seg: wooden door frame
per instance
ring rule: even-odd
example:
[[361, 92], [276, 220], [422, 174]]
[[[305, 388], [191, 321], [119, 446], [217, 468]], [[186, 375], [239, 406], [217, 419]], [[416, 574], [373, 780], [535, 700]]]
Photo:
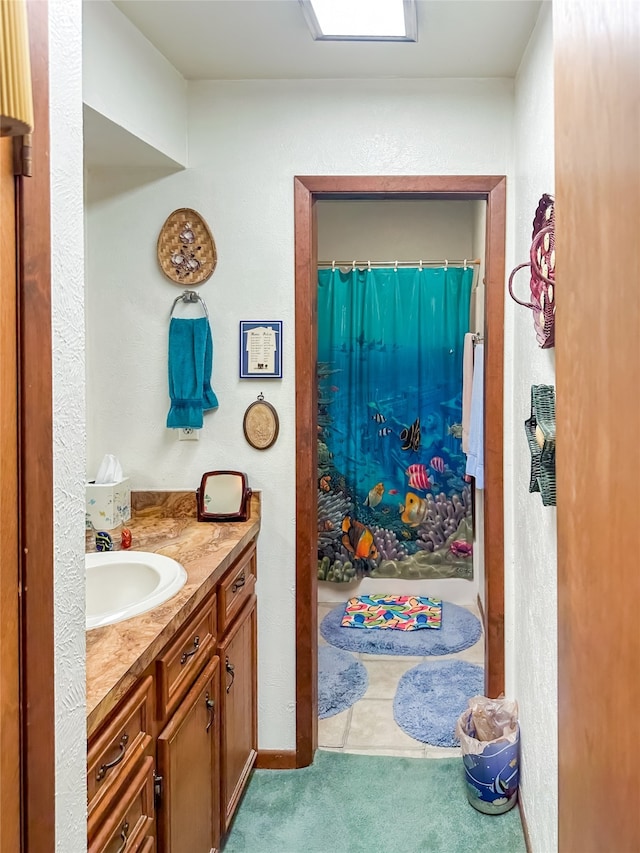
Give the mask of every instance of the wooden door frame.
[[485, 688], [488, 696], [496, 696], [504, 690], [504, 545], [503, 454], [503, 363], [504, 317], [506, 192], [506, 176], [296, 176], [294, 180], [296, 383], [296, 767], [311, 764], [317, 745], [317, 504], [315, 484], [317, 480], [316, 388], [317, 338], [317, 231], [315, 204], [317, 200], [363, 199], [485, 200], [487, 204], [485, 266], [485, 477], [484, 529], [485, 539], [485, 595], [486, 651]]
[[2, 136], [0, 143], [0, 447], [0, 735], [0, 850], [21, 850], [21, 791], [20, 632], [19, 577], [20, 553], [16, 532], [18, 525], [18, 443], [17, 386], [17, 263], [15, 189], [13, 139]]
[[51, 287], [48, 5], [45, 0], [27, 0], [35, 128], [32, 140], [32, 177], [17, 177], [18, 266], [18, 395], [19, 467], [19, 519], [18, 536], [21, 558], [21, 637], [22, 751], [23, 805], [23, 850], [46, 853], [55, 849], [55, 746], [53, 577], [53, 485]]

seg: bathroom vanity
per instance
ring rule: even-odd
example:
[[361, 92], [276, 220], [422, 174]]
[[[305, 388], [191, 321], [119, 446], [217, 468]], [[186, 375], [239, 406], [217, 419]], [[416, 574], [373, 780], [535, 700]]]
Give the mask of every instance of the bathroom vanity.
[[252, 496], [249, 518], [241, 523], [198, 523], [193, 493], [133, 493], [133, 548], [161, 553], [180, 561], [187, 571], [188, 581], [176, 596], [149, 613], [87, 632], [88, 776], [88, 853], [209, 853], [220, 848], [257, 755], [256, 539], [260, 522], [259, 497]]

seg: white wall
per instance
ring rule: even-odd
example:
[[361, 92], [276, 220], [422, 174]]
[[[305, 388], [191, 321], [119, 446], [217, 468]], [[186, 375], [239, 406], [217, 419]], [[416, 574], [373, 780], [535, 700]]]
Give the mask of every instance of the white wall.
[[[487, 202], [482, 200], [472, 201], [473, 219], [472, 254], [474, 258], [480, 258], [477, 285], [472, 295], [471, 330], [484, 335], [485, 299], [485, 286], [484, 282], [485, 270]], [[486, 618], [485, 571], [484, 546], [484, 490], [474, 490], [475, 523], [474, 530], [474, 579], [476, 583], [477, 592]]]
[[366, 200], [330, 200], [317, 203], [318, 260], [367, 260], [376, 261], [434, 259], [472, 259], [473, 201], [391, 200], [370, 201]]
[[110, 0], [86, 0], [83, 4], [83, 96], [85, 104], [96, 112], [182, 166], [187, 162], [187, 84], [183, 77]]
[[[555, 384], [554, 350], [540, 350], [536, 343], [531, 312], [513, 303], [507, 295], [507, 311], [513, 324], [513, 347], [506, 352], [513, 372], [511, 407], [506, 426], [508, 448], [512, 455], [511, 501], [507, 500], [506, 537], [506, 565], [514, 567], [505, 576], [508, 584], [506, 607], [512, 614], [508, 644], [508, 692], [519, 699], [522, 734], [522, 770], [521, 795], [534, 853], [553, 853], [557, 848], [557, 750], [556, 509], [542, 506], [540, 494], [528, 494], [530, 455], [522, 424], [530, 412], [530, 385], [543, 383]], [[528, 259], [533, 217], [541, 194], [554, 191], [553, 62], [551, 3], [544, 4], [516, 80], [515, 117], [516, 174], [515, 179], [515, 264]], [[528, 294], [528, 277], [525, 270], [515, 281], [519, 294]]]
[[[340, 81], [231, 81], [190, 83], [189, 170], [172, 175], [141, 178], [137, 171], [90, 170], [88, 204], [88, 373], [90, 388], [89, 470], [93, 470], [103, 452], [118, 453], [135, 488], [195, 488], [204, 470], [226, 466], [247, 471], [252, 486], [263, 491], [264, 522], [259, 542], [259, 741], [262, 748], [292, 749], [295, 744], [295, 436], [293, 179], [297, 174], [511, 174], [513, 83], [508, 80], [344, 80]], [[215, 274], [199, 290], [209, 306], [215, 348], [213, 386], [220, 399], [219, 411], [205, 415], [205, 427], [199, 442], [179, 442], [164, 426], [168, 406], [166, 368], [168, 313], [177, 289], [160, 273], [154, 256], [157, 234], [168, 213], [180, 206], [192, 206], [206, 218], [217, 242], [219, 261]], [[240, 319], [282, 319], [284, 323], [284, 377], [282, 381], [238, 381], [238, 323]], [[264, 453], [247, 446], [242, 433], [243, 412], [260, 391], [279, 410], [280, 434], [276, 445]]]
[[484, 328], [484, 304], [485, 294], [484, 283], [485, 267], [487, 202], [483, 200], [472, 201], [473, 232], [472, 237], [472, 249], [473, 257], [480, 259], [478, 274], [478, 286], [475, 291], [473, 303], [472, 318], [472, 327], [474, 331], [483, 332]]
[[84, 341], [83, 208], [81, 12], [80, 0], [49, 3], [50, 59], [50, 135], [51, 199], [53, 391], [54, 539], [55, 755], [55, 813], [56, 851], [80, 853], [86, 849], [86, 753], [84, 569], [84, 472], [85, 466]]

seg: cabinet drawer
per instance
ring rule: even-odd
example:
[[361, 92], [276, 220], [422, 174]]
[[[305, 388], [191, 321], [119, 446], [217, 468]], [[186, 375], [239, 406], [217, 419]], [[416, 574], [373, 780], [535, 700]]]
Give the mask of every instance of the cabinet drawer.
[[256, 547], [254, 543], [224, 575], [218, 586], [218, 622], [221, 635], [223, 635], [235, 617], [254, 593], [256, 578]]
[[[89, 841], [88, 853], [134, 853], [134, 851], [153, 849], [154, 810], [153, 801], [153, 758], [149, 756], [145, 759], [127, 787], [123, 789], [114, 807], [93, 837]], [[151, 839], [151, 848], [148, 847]]]
[[188, 691], [204, 665], [212, 655], [216, 639], [216, 596], [212, 595], [201, 609], [189, 619], [178, 635], [158, 658], [156, 665], [158, 688], [158, 719], [165, 719], [173, 712], [180, 700]]
[[89, 742], [87, 764], [88, 813], [90, 821], [98, 805], [116, 789], [148, 747], [152, 739], [151, 729], [153, 704], [153, 679], [148, 675], [120, 704], [117, 713]]

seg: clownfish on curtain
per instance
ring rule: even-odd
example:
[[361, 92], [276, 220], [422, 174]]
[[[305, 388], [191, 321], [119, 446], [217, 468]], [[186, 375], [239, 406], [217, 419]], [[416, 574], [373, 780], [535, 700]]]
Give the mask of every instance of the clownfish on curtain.
[[322, 269], [318, 274], [318, 578], [342, 583], [361, 576], [416, 578], [473, 577], [471, 489], [465, 473], [466, 457], [462, 450], [462, 368], [464, 335], [469, 330], [469, 306], [474, 271], [470, 268], [442, 268]]

